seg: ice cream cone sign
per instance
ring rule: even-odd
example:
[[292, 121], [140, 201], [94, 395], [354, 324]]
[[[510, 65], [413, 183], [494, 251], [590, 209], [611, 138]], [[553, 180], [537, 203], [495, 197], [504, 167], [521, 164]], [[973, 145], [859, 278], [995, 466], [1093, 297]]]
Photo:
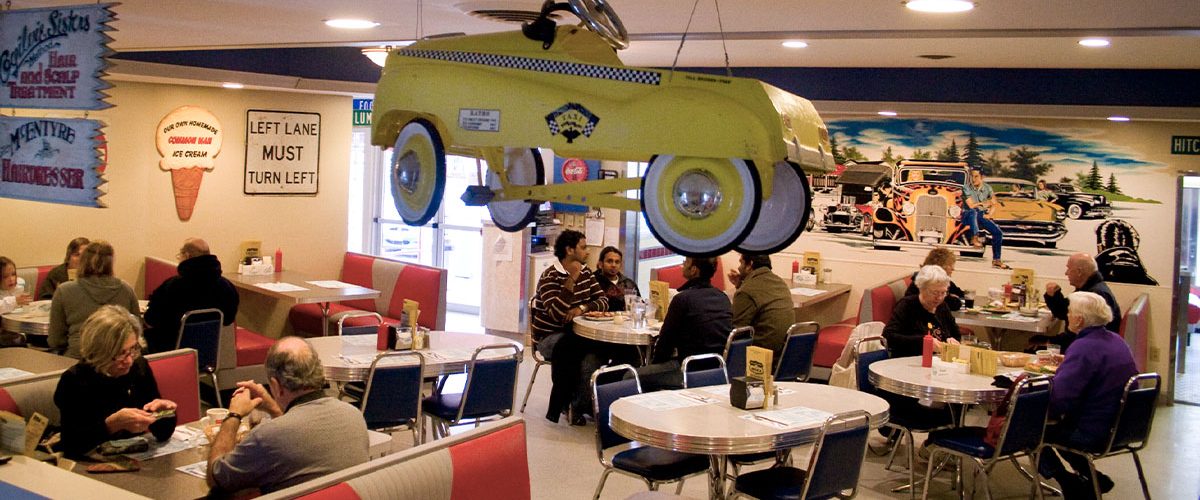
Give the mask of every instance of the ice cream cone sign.
[[182, 222], [190, 220], [195, 206], [204, 172], [215, 167], [214, 160], [222, 148], [223, 130], [217, 118], [206, 109], [194, 106], [182, 106], [172, 111], [162, 118], [156, 129], [156, 147], [162, 158], [159, 163], [160, 168], [171, 173], [177, 215]]

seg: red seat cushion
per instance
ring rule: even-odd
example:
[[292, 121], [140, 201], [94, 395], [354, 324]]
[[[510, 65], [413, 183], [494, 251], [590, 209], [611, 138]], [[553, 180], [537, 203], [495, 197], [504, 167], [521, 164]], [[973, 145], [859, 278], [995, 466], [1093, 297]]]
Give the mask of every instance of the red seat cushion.
[[813, 358], [813, 365], [829, 368], [836, 363], [848, 341], [851, 334], [856, 325], [844, 322], [820, 328]]
[[889, 321], [895, 305], [896, 297], [894, 292], [888, 283], [874, 288], [870, 290], [871, 296], [871, 317], [869, 321], [877, 321], [885, 323]]
[[357, 500], [361, 498], [353, 488], [347, 482], [343, 482], [299, 497], [297, 498], [308, 500]]
[[[685, 284], [687, 280], [683, 277], [682, 270], [682, 264], [663, 267], [655, 269], [657, 281], [664, 281], [668, 283], [669, 288], [677, 290]], [[723, 267], [720, 259], [717, 259], [715, 272], [710, 280], [710, 284], [720, 290], [724, 290], [725, 286]]]
[[176, 265], [170, 264], [162, 260], [146, 257], [145, 264], [144, 298], [148, 300], [152, 292], [168, 279], [178, 274]]
[[0, 411], [6, 411], [22, 417], [20, 409], [15, 401], [6, 389], [0, 387]]
[[[341, 274], [341, 281], [373, 289], [373, 267], [376, 257], [367, 255], [345, 252]], [[360, 299], [347, 301], [340, 303], [350, 308], [372, 311], [376, 311], [376, 303], [374, 299]]]
[[162, 398], [175, 402], [177, 406], [176, 410], [177, 424], [181, 425], [200, 420], [200, 403], [198, 374], [196, 354], [191, 352], [185, 355], [178, 355], [148, 361], [158, 386]]
[[442, 270], [434, 268], [412, 265], [405, 265], [400, 271], [391, 299], [388, 310], [382, 315], [394, 318], [401, 317], [405, 299], [417, 301], [421, 312], [417, 323], [431, 330], [437, 330], [437, 320], [441, 315], [439, 308], [441, 297], [445, 292], [442, 288], [441, 282]]
[[528, 499], [531, 495], [524, 423], [522, 423], [451, 446], [450, 453], [453, 466], [452, 499]]
[[235, 327], [235, 337], [237, 366], [252, 366], [264, 364], [269, 348], [275, 343], [274, 339], [264, 336], [241, 327]]

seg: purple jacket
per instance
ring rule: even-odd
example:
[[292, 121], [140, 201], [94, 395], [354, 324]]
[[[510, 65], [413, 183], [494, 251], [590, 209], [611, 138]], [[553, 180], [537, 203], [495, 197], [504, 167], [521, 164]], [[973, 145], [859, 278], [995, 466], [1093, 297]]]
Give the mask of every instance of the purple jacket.
[[1053, 378], [1049, 415], [1051, 419], [1059, 418], [1068, 425], [1075, 426], [1076, 434], [1091, 435], [1099, 438], [1107, 434], [1115, 418], [1125, 385], [1137, 372], [1132, 354], [1122, 338], [1101, 326], [1083, 328]]

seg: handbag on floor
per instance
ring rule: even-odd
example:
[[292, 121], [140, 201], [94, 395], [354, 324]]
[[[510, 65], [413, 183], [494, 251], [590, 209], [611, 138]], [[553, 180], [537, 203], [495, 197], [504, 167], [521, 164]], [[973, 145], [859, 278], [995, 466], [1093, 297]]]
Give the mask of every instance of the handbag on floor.
[[1022, 373], [1014, 379], [1005, 396], [993, 412], [988, 421], [984, 438], [984, 442], [989, 445], [995, 447], [1003, 430], [1007, 417], [1007, 413], [1010, 401], [1021, 382], [1026, 378], [1028, 374]]

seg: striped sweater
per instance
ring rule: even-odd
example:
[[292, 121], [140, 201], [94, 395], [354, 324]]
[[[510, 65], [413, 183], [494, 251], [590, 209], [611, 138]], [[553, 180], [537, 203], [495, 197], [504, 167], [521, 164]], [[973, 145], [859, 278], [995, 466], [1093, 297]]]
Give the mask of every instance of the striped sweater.
[[570, 330], [570, 324], [566, 319], [567, 313], [573, 308], [586, 305], [588, 311], [606, 311], [608, 303], [604, 293], [591, 270], [583, 268], [576, 280], [574, 288], [568, 292], [565, 286], [569, 275], [560, 262], [545, 270], [539, 279], [530, 322], [532, 334], [536, 342], [551, 334]]

